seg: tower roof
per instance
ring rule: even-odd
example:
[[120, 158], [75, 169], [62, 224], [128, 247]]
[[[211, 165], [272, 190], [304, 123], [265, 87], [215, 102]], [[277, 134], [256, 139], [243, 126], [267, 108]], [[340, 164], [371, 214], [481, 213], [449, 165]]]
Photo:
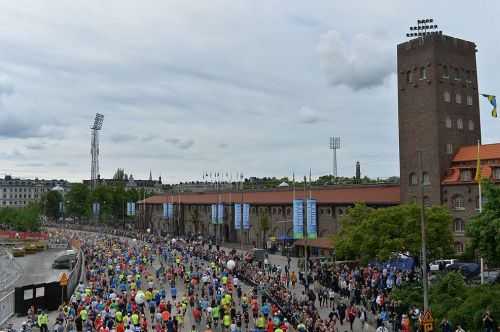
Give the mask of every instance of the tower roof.
[[[477, 159], [477, 145], [471, 145], [465, 146], [460, 147], [453, 159], [453, 162], [473, 161]], [[492, 144], [488, 144], [480, 145], [479, 152], [479, 156], [481, 160], [500, 159], [500, 143], [496, 143]]]

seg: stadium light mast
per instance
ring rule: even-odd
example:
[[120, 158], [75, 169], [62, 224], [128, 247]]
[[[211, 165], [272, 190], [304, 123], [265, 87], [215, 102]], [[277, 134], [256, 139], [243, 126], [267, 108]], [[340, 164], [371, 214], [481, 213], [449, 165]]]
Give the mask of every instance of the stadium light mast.
[[99, 176], [99, 132], [102, 128], [103, 123], [104, 115], [100, 114], [101, 113], [96, 113], [95, 117], [94, 122], [90, 129], [91, 129], [91, 188], [93, 191], [96, 187]]
[[329, 183], [333, 183], [333, 179], [337, 180], [336, 179], [338, 175], [337, 174], [337, 150], [341, 148], [340, 141], [340, 137], [332, 137], [334, 136], [330, 137], [330, 144], [329, 148], [331, 149], [333, 153], [332, 166], [332, 175]]
[[425, 18], [427, 19], [418, 19], [417, 21], [417, 25], [415, 26], [411, 26], [409, 27], [410, 31], [411, 32], [406, 34], [406, 37], [410, 38], [419, 37], [423, 39], [426, 35], [437, 34], [441, 35], [442, 31], [438, 30], [438, 25], [434, 23], [434, 19], [430, 18]]

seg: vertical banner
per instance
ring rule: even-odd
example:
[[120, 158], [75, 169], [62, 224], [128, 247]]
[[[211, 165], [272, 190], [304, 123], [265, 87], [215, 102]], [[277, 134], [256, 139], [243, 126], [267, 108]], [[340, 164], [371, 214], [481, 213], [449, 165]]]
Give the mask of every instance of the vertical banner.
[[296, 200], [293, 200], [293, 235], [294, 239], [303, 239], [303, 200], [298, 199], [294, 199]]
[[92, 211], [94, 216], [99, 216], [100, 212], [100, 203], [96, 202], [95, 201], [92, 205]]
[[219, 205], [218, 203], [217, 220], [218, 224], [223, 224], [224, 222], [224, 206], [221, 202]]
[[237, 203], [235, 203], [234, 206], [235, 211], [234, 214], [234, 219], [235, 217], [234, 223], [235, 221], [234, 226], [236, 230], [240, 230], [241, 228], [242, 215], [241, 212], [241, 204]]
[[211, 207], [211, 218], [212, 224], [217, 224], [217, 206], [216, 204], [212, 204]]
[[164, 219], [168, 219], [169, 217], [169, 204], [167, 203], [163, 203], [163, 217]]
[[173, 203], [168, 203], [167, 208], [168, 208], [168, 212], [167, 217], [168, 219], [173, 220], [173, 214], [174, 210], [173, 207]]
[[243, 210], [242, 215], [243, 227], [246, 231], [247, 230], [250, 228], [250, 204], [246, 203], [244, 204], [243, 205]]
[[136, 214], [136, 207], [135, 202], [130, 202], [130, 207], [131, 211], [130, 209], [131, 213], [130, 216], [135, 216]]
[[306, 218], [307, 226], [307, 238], [310, 239], [316, 239], [317, 237], [317, 204], [315, 199], [308, 199], [307, 202], [307, 220]]

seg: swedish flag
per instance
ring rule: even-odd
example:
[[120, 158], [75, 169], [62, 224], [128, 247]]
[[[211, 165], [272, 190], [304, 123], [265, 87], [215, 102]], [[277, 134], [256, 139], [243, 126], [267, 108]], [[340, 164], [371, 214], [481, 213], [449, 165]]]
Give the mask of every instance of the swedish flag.
[[497, 111], [496, 96], [492, 95], [482, 94], [482, 96], [486, 97], [490, 103], [493, 107], [492, 111], [491, 112], [492, 117], [497, 117]]

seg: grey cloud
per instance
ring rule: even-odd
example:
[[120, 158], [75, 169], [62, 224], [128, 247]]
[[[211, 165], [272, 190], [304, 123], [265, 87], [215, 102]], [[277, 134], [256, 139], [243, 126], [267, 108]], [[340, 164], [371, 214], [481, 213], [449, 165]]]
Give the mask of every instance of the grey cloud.
[[44, 167], [45, 165], [44, 163], [38, 162], [30, 162], [32, 163], [28, 163], [18, 164], [15, 166], [20, 167], [27, 167], [29, 168], [34, 167], [32, 168]]
[[335, 30], [330, 30], [321, 36], [317, 49], [320, 60], [320, 65], [327, 77], [329, 83], [333, 86], [338, 86], [343, 85], [349, 87], [354, 90], [359, 90], [383, 85], [385, 79], [395, 72], [395, 62], [394, 45], [373, 35], [357, 34], [348, 39]]
[[221, 143], [217, 145], [219, 146], [218, 147], [222, 149], [226, 149], [229, 145], [226, 143]]
[[0, 152], [0, 160], [15, 160], [24, 159], [25, 157], [25, 155], [16, 149], [15, 149], [11, 151], [4, 151]]
[[60, 167], [65, 167], [71, 165], [67, 162], [63, 161], [60, 161], [52, 163], [53, 166]]
[[141, 137], [141, 141], [144, 142], [150, 142], [154, 140], [159, 137], [156, 135], [151, 134], [149, 135], [148, 135]]
[[194, 141], [193, 139], [189, 139], [183, 140], [176, 138], [168, 138], [164, 140], [165, 142], [170, 144], [182, 150], [186, 150], [190, 148], [194, 145]]
[[14, 91], [14, 86], [10, 79], [5, 75], [0, 74], [0, 98], [3, 96], [11, 95]]
[[14, 114], [10, 113], [0, 114], [0, 137], [9, 138], [20, 138], [20, 139], [45, 137], [52, 138], [60, 138], [64, 136], [63, 128], [57, 122], [46, 119], [39, 119], [28, 117], [23, 117], [18, 113]]
[[25, 147], [26, 149], [31, 150], [41, 150], [45, 149], [45, 145], [38, 143], [33, 143], [31, 144], [27, 144]]
[[299, 111], [299, 117], [301, 122], [305, 124], [314, 124], [319, 122], [322, 120], [320, 115], [318, 111], [309, 107], [305, 106], [303, 106]]
[[138, 137], [134, 135], [130, 134], [120, 133], [116, 133], [111, 135], [110, 140], [115, 143], [126, 142], [137, 140]]

